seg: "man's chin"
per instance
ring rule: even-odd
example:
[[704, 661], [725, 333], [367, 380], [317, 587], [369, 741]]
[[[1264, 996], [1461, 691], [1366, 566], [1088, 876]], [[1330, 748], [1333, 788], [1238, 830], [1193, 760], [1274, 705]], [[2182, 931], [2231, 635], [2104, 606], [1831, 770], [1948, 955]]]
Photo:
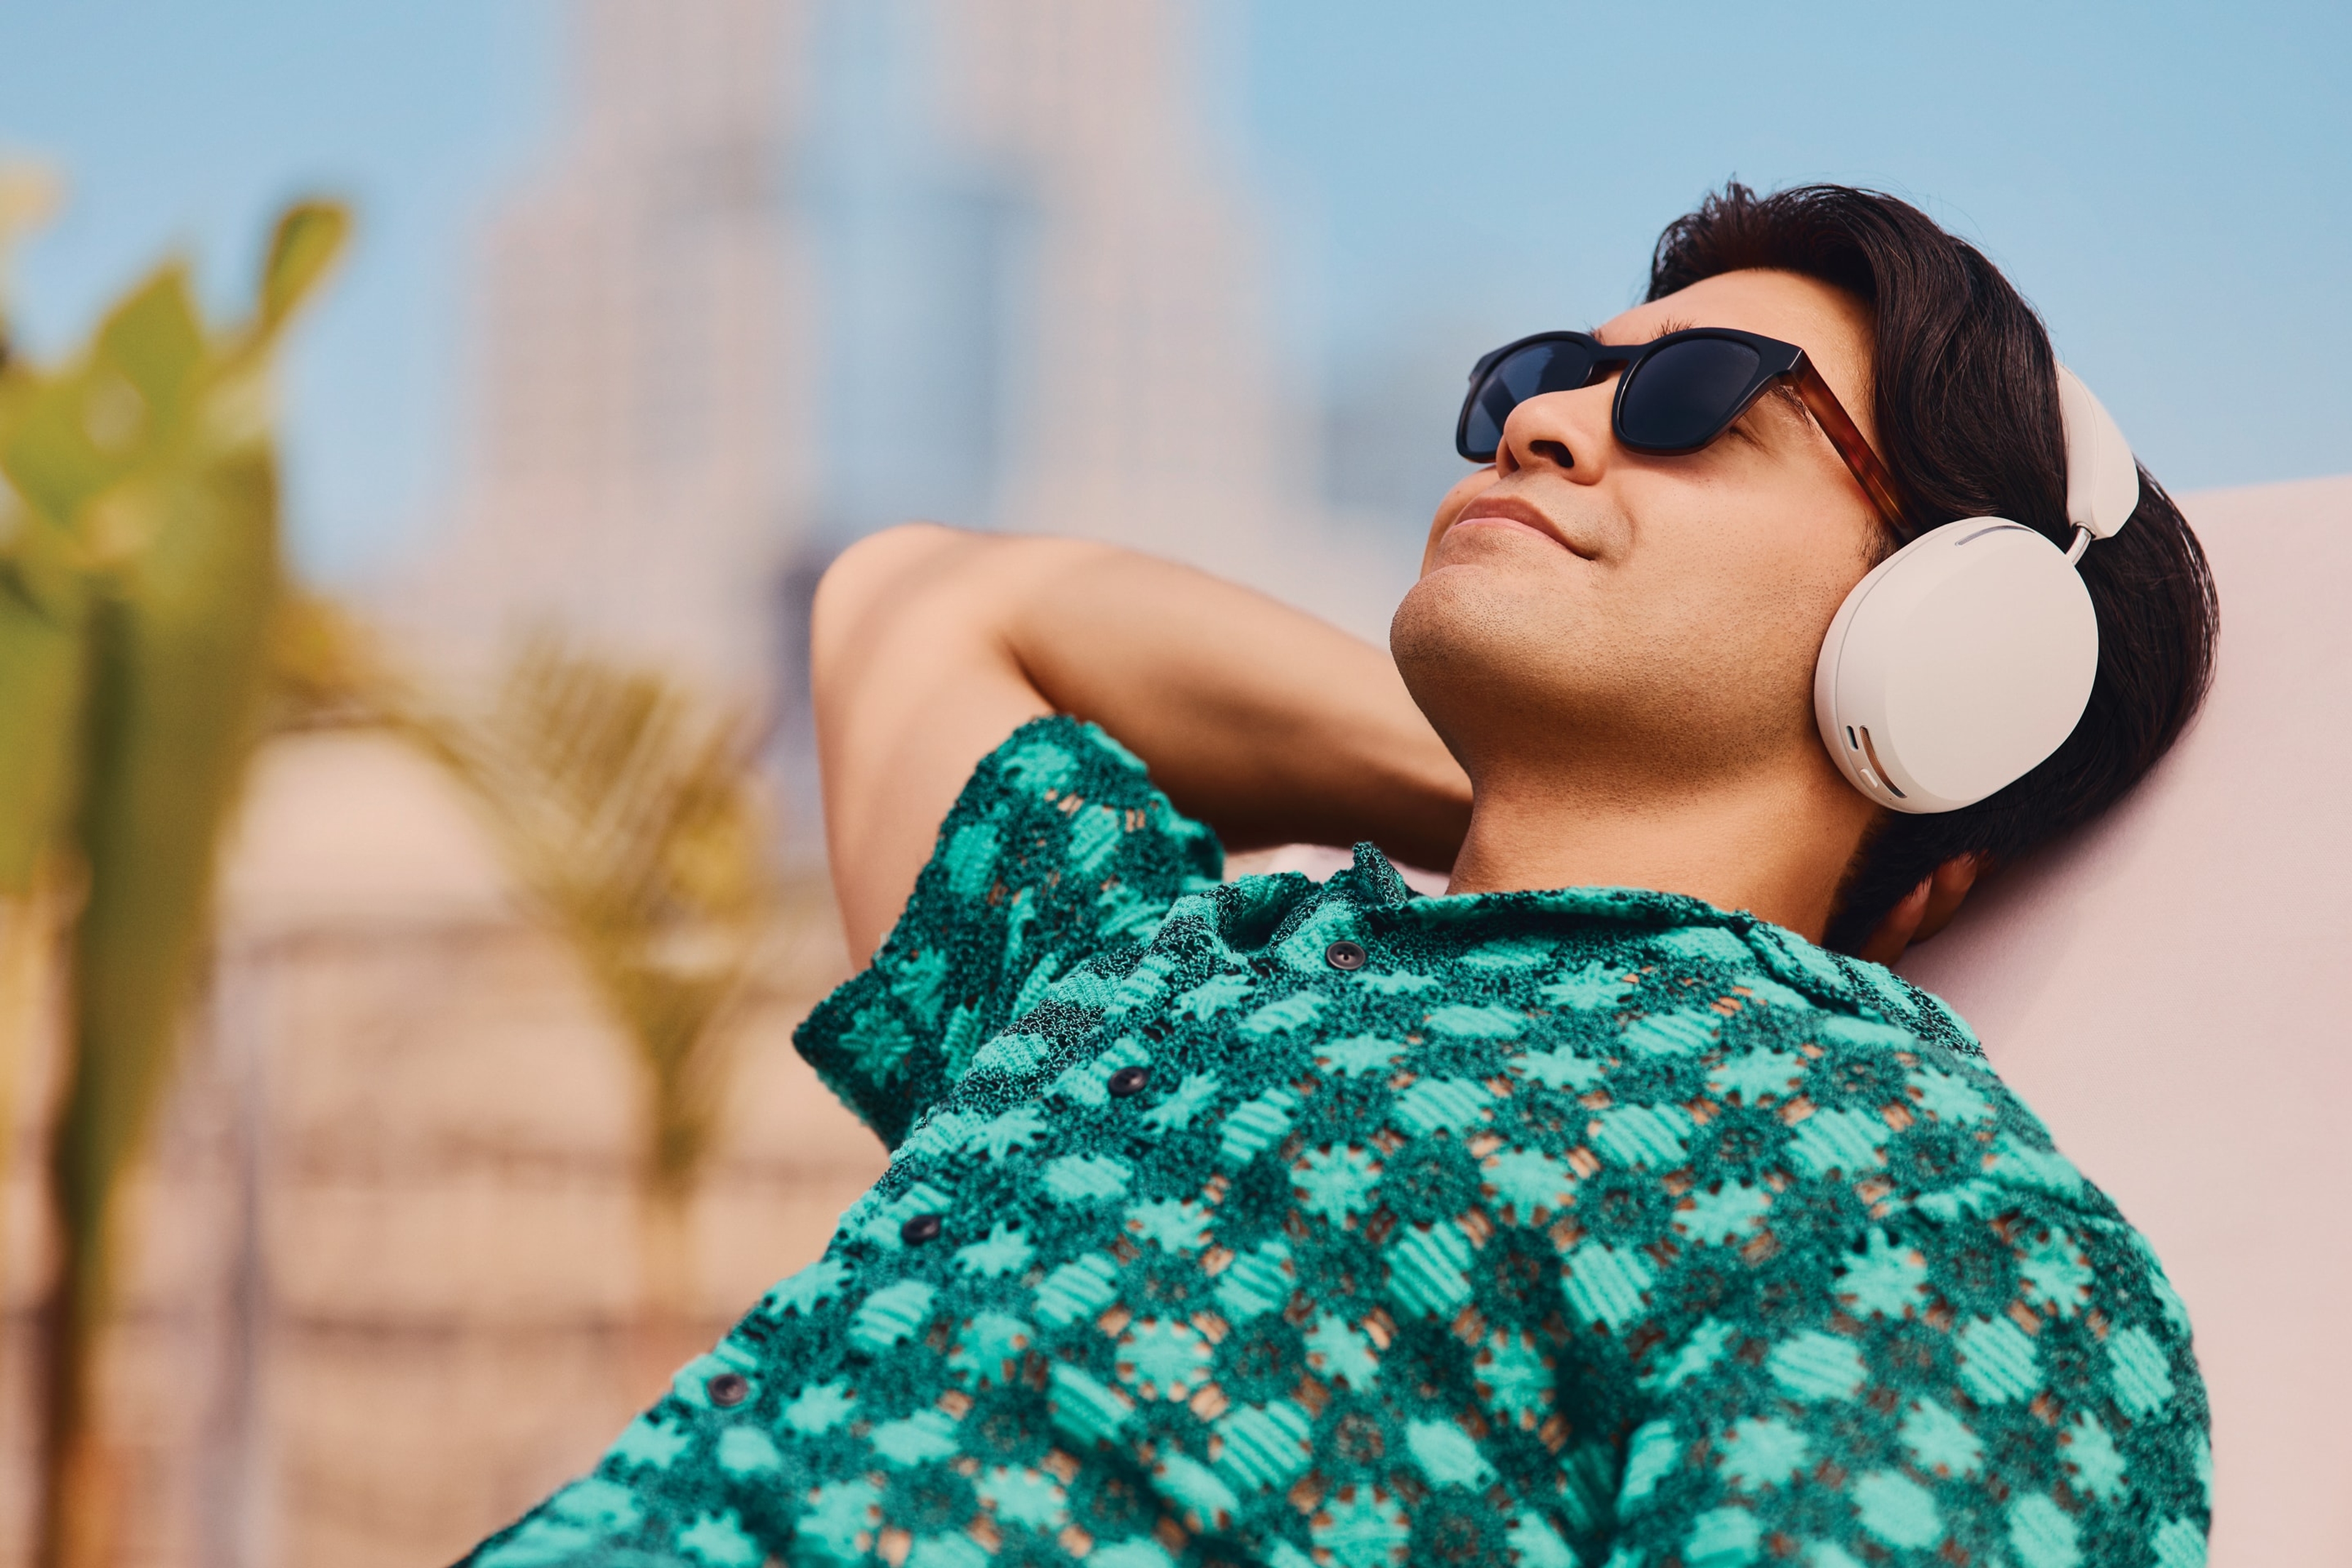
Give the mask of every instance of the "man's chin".
[[1591, 581], [1584, 562], [1556, 546], [1546, 544], [1552, 556], [1530, 562], [1516, 550], [1507, 555], [1485, 552], [1440, 560], [1427, 568], [1402, 598], [1392, 621], [1391, 638], [1410, 621], [1420, 634], [1446, 644], [1465, 640], [1508, 643], [1532, 638], [1549, 644], [1591, 623]]
[[1391, 653], [1418, 701], [1435, 721], [1433, 705], [1454, 707], [1465, 701], [1480, 706], [1499, 699], [1512, 706], [1546, 706], [1551, 689], [1575, 686], [1596, 661], [1576, 652], [1591, 634], [1590, 620], [1573, 610], [1569, 596], [1486, 563], [1469, 563], [1440, 567], [1423, 576], [1402, 598], [1391, 622]]

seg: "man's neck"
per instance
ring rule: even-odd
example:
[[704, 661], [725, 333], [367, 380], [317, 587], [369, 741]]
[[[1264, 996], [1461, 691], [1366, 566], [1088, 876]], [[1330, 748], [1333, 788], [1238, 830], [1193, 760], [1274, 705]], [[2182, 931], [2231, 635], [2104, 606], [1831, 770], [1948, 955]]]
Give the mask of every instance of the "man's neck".
[[1759, 772], [1681, 790], [1603, 777], [1564, 777], [1557, 772], [1525, 780], [1475, 781], [1470, 826], [1452, 873], [1449, 892], [1470, 893], [1578, 886], [1619, 886], [1682, 893], [1727, 909], [1744, 910], [1818, 941], [1827, 925], [1841, 875], [1862, 842], [1873, 808], [1841, 781], [1811, 777], [1802, 766]]

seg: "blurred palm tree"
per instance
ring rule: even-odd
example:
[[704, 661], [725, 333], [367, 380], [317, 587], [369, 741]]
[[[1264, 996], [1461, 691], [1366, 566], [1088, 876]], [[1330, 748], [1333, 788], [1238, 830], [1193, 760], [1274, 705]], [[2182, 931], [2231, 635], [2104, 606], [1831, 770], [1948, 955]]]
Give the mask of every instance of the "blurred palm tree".
[[387, 658], [366, 627], [330, 601], [296, 595], [280, 610], [273, 633], [270, 729], [373, 726], [403, 735], [450, 770], [491, 825], [504, 862], [532, 912], [570, 947], [640, 1071], [643, 1326], [641, 1374], [667, 1376], [694, 1332], [698, 1275], [688, 1237], [692, 1196], [720, 1132], [739, 1009], [790, 937], [769, 871], [772, 848], [755, 730], [746, 714], [718, 712], [670, 676], [587, 653], [551, 630], [524, 640], [482, 705], [462, 710], [426, 696]]
[[178, 1032], [203, 953], [219, 841], [261, 723], [269, 642], [285, 587], [268, 372], [283, 328], [343, 247], [350, 221], [341, 206], [310, 201], [288, 208], [274, 229], [251, 319], [224, 331], [204, 321], [183, 261], [162, 266], [109, 313], [84, 351], [55, 368], [0, 365], [0, 897], [15, 900], [11, 929], [25, 931], [29, 900], [43, 888], [63, 966], [65, 1090], [51, 1141], [49, 1189], [59, 1257], [44, 1314], [41, 1563], [47, 1568], [96, 1568], [109, 1557], [110, 1482], [90, 1406], [93, 1355], [110, 1299], [120, 1192], [169, 1079]]
[[712, 716], [670, 679], [583, 654], [543, 632], [521, 647], [487, 710], [467, 717], [412, 713], [411, 726], [481, 801], [529, 900], [568, 941], [641, 1066], [646, 1093], [643, 1172], [646, 1353], [666, 1374], [694, 1320], [696, 1275], [688, 1228], [694, 1188], [718, 1136], [736, 1010], [766, 962], [776, 920], [754, 731], [741, 716]]
[[[29, 1064], [26, 1058], [40, 1024], [44, 967], [41, 961], [52, 923], [54, 893], [38, 873], [16, 877], [17, 888], [0, 871], [0, 1186], [14, 1173], [14, 1141], [18, 1123], [17, 1089]], [[0, 374], [4, 374], [12, 351], [12, 331], [7, 311], [11, 260], [16, 247], [47, 222], [61, 203], [63, 184], [53, 171], [35, 163], [0, 164]], [[0, 1213], [0, 1286], [4, 1286], [8, 1250], [4, 1213]], [[0, 504], [0, 552], [7, 548], [5, 502]]]
[[406, 731], [418, 706], [412, 686], [394, 670], [371, 628], [337, 601], [299, 588], [286, 595], [271, 625], [264, 729], [270, 734], [316, 730], [372, 728]]
[[[169, 1080], [183, 1010], [200, 974], [219, 841], [255, 743], [267, 731], [326, 724], [385, 725], [424, 745], [477, 795], [528, 899], [573, 948], [642, 1068], [646, 1092], [642, 1161], [648, 1353], [671, 1358], [695, 1312], [688, 1205], [719, 1130], [733, 1019], [777, 931], [753, 731], [740, 716], [712, 715], [667, 678], [583, 655], [551, 636], [528, 642], [482, 710], [460, 714], [422, 700], [335, 605], [290, 591], [283, 563], [267, 373], [282, 329], [344, 245], [349, 218], [337, 205], [299, 203], [277, 224], [251, 320], [226, 331], [203, 321], [183, 263], [163, 266], [111, 310], [80, 354], [47, 370], [10, 357], [0, 316], [0, 1172], [5, 1166], [11, 1069], [25, 1059], [44, 970], [57, 976], [66, 1086], [50, 1142], [49, 1191], [59, 1257], [43, 1314], [42, 1565], [102, 1568], [113, 1489], [92, 1407], [92, 1363], [112, 1296], [121, 1192]], [[37, 180], [0, 176], [0, 254], [55, 195]]]

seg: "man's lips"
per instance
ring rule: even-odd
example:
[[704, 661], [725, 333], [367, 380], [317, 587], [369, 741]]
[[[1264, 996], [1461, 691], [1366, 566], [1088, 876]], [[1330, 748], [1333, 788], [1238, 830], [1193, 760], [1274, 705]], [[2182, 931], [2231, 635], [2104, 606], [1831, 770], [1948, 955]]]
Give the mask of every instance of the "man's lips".
[[1528, 529], [1583, 559], [1591, 559], [1591, 552], [1579, 548], [1553, 521], [1528, 502], [1516, 497], [1480, 496], [1473, 500], [1457, 518], [1452, 527], [1477, 524]]

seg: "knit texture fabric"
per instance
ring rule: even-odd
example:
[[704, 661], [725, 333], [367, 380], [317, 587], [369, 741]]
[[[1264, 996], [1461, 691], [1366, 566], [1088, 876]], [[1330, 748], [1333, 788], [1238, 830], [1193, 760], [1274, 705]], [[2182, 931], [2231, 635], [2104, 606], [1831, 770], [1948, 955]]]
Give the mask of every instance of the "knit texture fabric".
[[582, 1479], [475, 1552], [476, 1568], [575, 1564], [1206, 1565], [1524, 1564], [1524, 1568], [1727, 1568], [1748, 1563], [2189, 1567], [2204, 1562], [2210, 1472], [2207, 1407], [2183, 1308], [2145, 1241], [2060, 1153], [1948, 1009], [1880, 967], [1832, 955], [1781, 929], [1684, 897], [1614, 889], [1422, 898], [1371, 847], [1321, 886], [1295, 874], [1220, 883], [1221, 850], [1098, 729], [1055, 718], [1026, 725], [977, 769], [881, 954], [814, 1011], [796, 1037], [803, 1055], [896, 1152], [887, 1173], [845, 1215], [824, 1258], [773, 1289]]

